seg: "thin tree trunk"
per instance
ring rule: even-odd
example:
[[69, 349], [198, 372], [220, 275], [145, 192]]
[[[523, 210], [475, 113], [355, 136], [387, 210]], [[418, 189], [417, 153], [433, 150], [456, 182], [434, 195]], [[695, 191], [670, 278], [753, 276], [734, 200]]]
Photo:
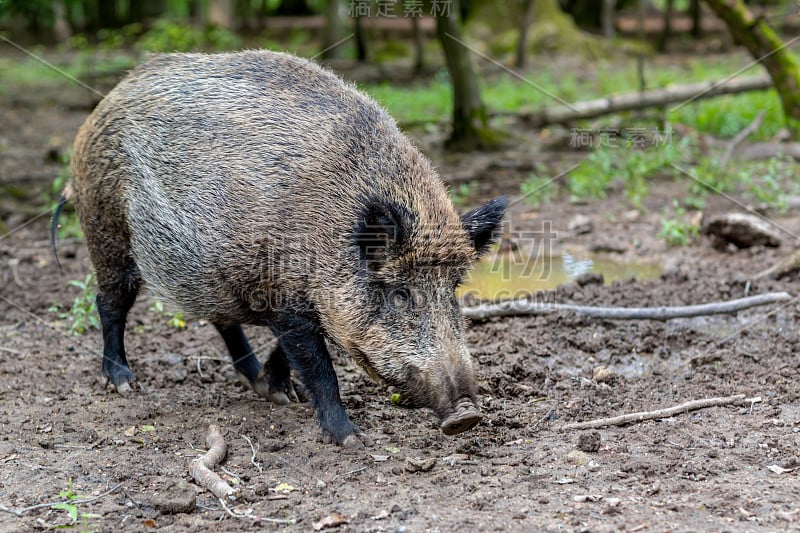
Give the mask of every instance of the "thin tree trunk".
[[336, 44], [341, 40], [343, 33], [343, 23], [340, 14], [340, 0], [327, 0], [325, 10], [325, 26], [323, 32], [323, 40], [322, 44], [323, 48], [321, 55], [324, 59], [329, 59], [341, 57], [342, 51], [342, 47]]
[[702, 35], [702, 12], [700, 2], [700, 0], [691, 0], [690, 5], [690, 12], [692, 23], [691, 32], [692, 38], [700, 38]]
[[488, 119], [486, 109], [482, 102], [476, 76], [475, 76], [470, 59], [470, 51], [464, 46], [459, 18], [459, 2], [455, 0], [448, 12], [439, 12], [436, 17], [437, 35], [442, 45], [453, 94], [453, 109], [452, 132], [446, 144], [449, 149], [464, 151], [487, 148], [490, 142], [487, 138], [488, 128]]
[[663, 21], [663, 29], [657, 45], [657, 50], [660, 52], [666, 52], [667, 44], [672, 32], [671, 27], [672, 18], [674, 13], [674, 0], [666, 0]]
[[608, 39], [615, 37], [614, 14], [616, 0], [602, 0], [601, 24], [603, 36]]
[[208, 13], [208, 22], [213, 25], [221, 28], [232, 29], [233, 23], [233, 14], [234, 12], [232, 0], [211, 0]]
[[356, 57], [359, 62], [367, 62], [367, 53], [366, 42], [363, 28], [362, 17], [358, 15], [354, 16], [355, 22], [354, 34], [356, 45]]
[[753, 57], [763, 64], [772, 79], [781, 100], [787, 126], [795, 139], [800, 139], [800, 63], [763, 18], [754, 17], [742, 0], [705, 0], [711, 9], [724, 21], [735, 40], [744, 45]]
[[420, 23], [420, 17], [416, 16], [411, 17], [413, 28], [414, 56], [415, 56], [414, 68], [414, 72], [418, 74], [422, 73], [424, 70], [424, 38]]
[[518, 68], [522, 68], [525, 66], [527, 55], [526, 46], [527, 48], [528, 35], [531, 21], [532, 9], [534, 0], [522, 0], [522, 13], [520, 19], [518, 40], [516, 50], [515, 64]]

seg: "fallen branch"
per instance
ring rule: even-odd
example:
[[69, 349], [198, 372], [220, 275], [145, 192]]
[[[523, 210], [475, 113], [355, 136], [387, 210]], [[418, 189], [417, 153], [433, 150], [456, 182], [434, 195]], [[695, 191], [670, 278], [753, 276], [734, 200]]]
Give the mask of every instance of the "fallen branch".
[[89, 503], [102, 498], [114, 492], [122, 486], [122, 482], [94, 497], [84, 499], [82, 498], [74, 498], [51, 502], [32, 505], [21, 509], [15, 509], [0, 505], [0, 511], [6, 512], [18, 516], [22, 516], [29, 511], [41, 508], [49, 508], [54, 506], [63, 504], [78, 505]]
[[765, 116], [765, 111], [761, 110], [751, 123], [734, 136], [732, 140], [728, 144], [719, 162], [719, 168], [724, 169], [726, 168], [732, 156], [734, 151], [742, 142], [759, 128]]
[[213, 466], [220, 463], [226, 454], [226, 445], [224, 439], [218, 426], [212, 424], [209, 427], [206, 439], [206, 443], [209, 449], [206, 453], [194, 459], [191, 463], [189, 468], [189, 472], [192, 478], [202, 487], [207, 489], [219, 499], [231, 501], [235, 500], [236, 491], [225, 481], [217, 474], [211, 470]]
[[667, 418], [678, 414], [710, 407], [728, 405], [736, 403], [754, 403], [762, 401], [760, 397], [745, 399], [745, 395], [739, 394], [733, 396], [712, 398], [689, 401], [673, 407], [651, 411], [632, 413], [613, 417], [581, 422], [570, 423], [563, 425], [561, 429], [565, 430], [586, 429], [594, 429], [609, 426], [622, 425], [660, 418]]
[[780, 155], [800, 161], [800, 143], [794, 142], [761, 142], [750, 144], [742, 148], [739, 157], [741, 160], [748, 161], [767, 160]]
[[614, 113], [639, 110], [654, 107], [660, 107], [672, 104], [682, 104], [706, 98], [722, 95], [769, 89], [774, 85], [769, 76], [754, 77], [677, 85], [664, 88], [623, 94], [592, 100], [574, 103], [567, 106], [554, 107], [531, 113], [505, 112], [492, 113], [497, 116], [514, 116], [522, 118], [535, 127], [540, 127], [552, 124], [565, 123], [583, 119], [590, 119]]
[[774, 292], [722, 302], [714, 302], [696, 305], [649, 307], [605, 307], [541, 303], [528, 300], [511, 300], [498, 303], [482, 304], [461, 309], [464, 316], [473, 320], [482, 320], [492, 317], [547, 314], [562, 311], [567, 311], [595, 318], [622, 320], [664, 320], [731, 313], [753, 307], [767, 305], [790, 300], [791, 296], [785, 292]]

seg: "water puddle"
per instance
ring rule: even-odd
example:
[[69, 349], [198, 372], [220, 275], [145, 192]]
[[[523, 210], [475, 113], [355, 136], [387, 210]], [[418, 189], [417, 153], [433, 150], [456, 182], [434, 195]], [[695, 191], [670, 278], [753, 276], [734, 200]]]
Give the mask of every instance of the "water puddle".
[[634, 278], [641, 280], [657, 278], [661, 273], [661, 267], [657, 263], [642, 261], [621, 261], [607, 255], [584, 252], [565, 253], [559, 254], [542, 254], [531, 257], [524, 257], [514, 253], [491, 256], [483, 260], [471, 271], [465, 284], [458, 289], [457, 293], [460, 297], [469, 294], [482, 299], [495, 300], [526, 297], [532, 292], [555, 289], [558, 285], [571, 281], [581, 274], [589, 272], [602, 274], [606, 284], [619, 280]]

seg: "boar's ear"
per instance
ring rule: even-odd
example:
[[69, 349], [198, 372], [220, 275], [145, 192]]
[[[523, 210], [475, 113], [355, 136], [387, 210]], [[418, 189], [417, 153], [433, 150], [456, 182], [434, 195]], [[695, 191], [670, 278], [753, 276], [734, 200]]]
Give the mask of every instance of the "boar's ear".
[[461, 218], [462, 224], [466, 231], [474, 247], [479, 254], [485, 252], [490, 245], [495, 241], [499, 234], [500, 225], [508, 204], [504, 196], [501, 196], [465, 214]]
[[385, 263], [388, 259], [397, 256], [409, 238], [412, 222], [412, 216], [406, 207], [399, 204], [381, 199], [374, 199], [366, 202], [359, 216], [354, 232], [353, 238], [359, 250], [361, 260], [365, 262], [369, 270], [375, 270]]

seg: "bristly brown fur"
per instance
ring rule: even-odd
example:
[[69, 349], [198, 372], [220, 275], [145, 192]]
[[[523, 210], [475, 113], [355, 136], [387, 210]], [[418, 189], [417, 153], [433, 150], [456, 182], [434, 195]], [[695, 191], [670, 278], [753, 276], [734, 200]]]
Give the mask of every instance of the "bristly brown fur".
[[[479, 256], [474, 237], [456, 212], [434, 168], [379, 105], [330, 72], [309, 61], [279, 52], [249, 51], [232, 54], [172, 54], [156, 56], [132, 71], [97, 107], [78, 133], [72, 156], [74, 197], [101, 292], [123, 282], [137, 289], [141, 277], [154, 293], [190, 314], [219, 324], [266, 323], [278, 302], [317, 318], [324, 333], [355, 356], [371, 373], [400, 386], [413, 382], [412, 391], [440, 414], [461, 397], [475, 397], [471, 361], [463, 339], [463, 323], [452, 293], [461, 275]], [[412, 215], [402, 254], [388, 257], [375, 272], [363, 270], [353, 232], [369, 198], [397, 204]], [[405, 309], [386, 304], [386, 298], [400, 288], [412, 297]], [[500, 212], [489, 215], [490, 236], [499, 222]]]

